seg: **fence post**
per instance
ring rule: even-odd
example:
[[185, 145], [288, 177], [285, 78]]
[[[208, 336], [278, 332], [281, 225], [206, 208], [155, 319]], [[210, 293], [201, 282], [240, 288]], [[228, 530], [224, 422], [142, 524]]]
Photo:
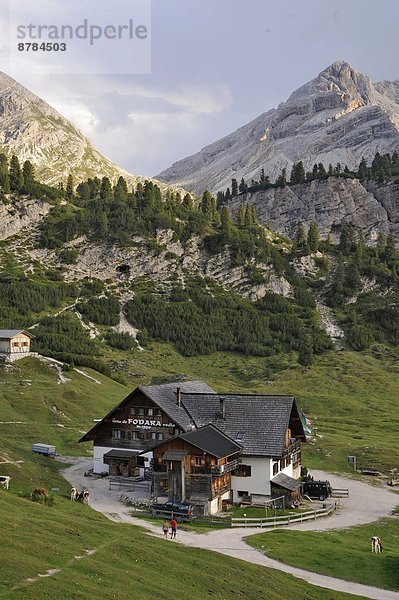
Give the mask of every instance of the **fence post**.
[[316, 510], [314, 510], [314, 520], [316, 520]]

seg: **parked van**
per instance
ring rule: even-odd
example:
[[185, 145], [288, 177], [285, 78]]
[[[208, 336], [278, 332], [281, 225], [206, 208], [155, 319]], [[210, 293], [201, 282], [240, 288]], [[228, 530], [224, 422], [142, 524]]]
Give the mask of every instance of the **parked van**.
[[332, 495], [332, 489], [329, 480], [323, 481], [308, 481], [303, 484], [303, 494], [308, 496], [313, 499], [317, 499], [323, 502], [327, 498]]
[[37, 443], [32, 445], [32, 452], [35, 453], [53, 457], [57, 456], [56, 455], [56, 448], [54, 445], [50, 445], [46, 444]]

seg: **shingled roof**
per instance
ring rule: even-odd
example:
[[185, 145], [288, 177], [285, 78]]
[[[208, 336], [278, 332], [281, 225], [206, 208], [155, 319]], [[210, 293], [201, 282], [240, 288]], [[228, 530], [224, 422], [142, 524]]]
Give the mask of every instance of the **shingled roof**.
[[227, 457], [240, 451], [242, 446], [230, 438], [213, 424], [208, 424], [208, 425], [181, 435], [177, 437], [218, 458]]
[[[286, 430], [290, 425], [291, 415], [296, 421], [300, 439], [305, 439], [297, 410], [294, 396], [239, 395], [231, 394], [204, 394], [182, 393], [182, 402], [198, 429], [209, 423], [213, 423], [228, 436], [242, 446], [242, 455], [248, 455], [278, 457], [282, 455], [285, 445]], [[224, 398], [224, 418], [221, 413], [221, 398]]]
[[215, 394], [214, 390], [204, 382], [199, 380], [190, 381], [176, 382], [157, 385], [145, 386], [140, 386], [136, 388], [106, 415], [99, 422], [80, 438], [79, 442], [91, 440], [95, 431], [103, 422], [112, 418], [113, 414], [130, 401], [134, 395], [140, 392], [144, 394], [165, 412], [171, 420], [175, 422], [180, 428], [186, 431], [191, 429], [192, 425], [190, 417], [183, 406], [178, 406], [176, 396], [177, 388], [180, 388], [181, 392]]
[[141, 386], [137, 388], [161, 408], [168, 416], [185, 430], [191, 429], [191, 420], [184, 407], [177, 405], [176, 398], [177, 387], [183, 393], [206, 394], [215, 394], [214, 390], [204, 382], [200, 380], [193, 381], [178, 382], [148, 386]]

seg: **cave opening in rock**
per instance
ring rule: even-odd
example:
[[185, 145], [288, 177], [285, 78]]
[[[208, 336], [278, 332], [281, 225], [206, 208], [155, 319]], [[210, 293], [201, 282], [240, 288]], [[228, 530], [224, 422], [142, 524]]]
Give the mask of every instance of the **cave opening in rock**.
[[127, 264], [121, 264], [123, 265], [119, 265], [116, 269], [116, 272], [119, 274], [129, 274], [130, 272], [130, 266]]

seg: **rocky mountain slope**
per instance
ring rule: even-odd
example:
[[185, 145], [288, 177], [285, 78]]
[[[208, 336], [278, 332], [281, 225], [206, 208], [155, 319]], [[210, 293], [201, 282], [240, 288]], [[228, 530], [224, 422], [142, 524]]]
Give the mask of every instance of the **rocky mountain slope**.
[[64, 182], [71, 172], [76, 182], [92, 177], [109, 177], [112, 182], [122, 175], [132, 185], [149, 178], [141, 177], [125, 171], [99, 152], [80, 130], [48, 104], [7, 75], [0, 71], [0, 147], [10, 156], [16, 153], [21, 163], [28, 159], [35, 165], [38, 178], [43, 182], [56, 187], [60, 181]]
[[314, 163], [349, 165], [349, 169], [357, 167], [363, 155], [370, 163], [377, 150], [381, 153], [392, 152], [399, 147], [399, 81], [374, 83], [366, 76], [357, 72], [348, 64], [342, 61], [337, 61], [291, 95], [288, 100], [276, 108], [264, 113], [245, 126], [206, 147], [196, 154], [177, 162], [157, 176], [167, 183], [177, 183], [198, 194], [205, 188], [213, 191], [226, 189], [232, 178], [249, 180], [253, 178], [258, 179], [262, 167], [272, 182], [285, 166], [289, 170], [294, 162], [303, 161], [306, 169], [311, 169]]
[[399, 184], [394, 181], [388, 181], [382, 184], [370, 181], [363, 181], [331, 177], [323, 181], [318, 181], [290, 186], [272, 188], [234, 197], [228, 201], [228, 207], [235, 215], [240, 205], [250, 202], [255, 206], [260, 224], [269, 224], [276, 232], [291, 236], [300, 220], [307, 228], [313, 221], [317, 224], [321, 237], [326, 238], [330, 233], [337, 242], [343, 223], [350, 224], [362, 231], [368, 244], [375, 242], [379, 233], [393, 233], [399, 243]]

